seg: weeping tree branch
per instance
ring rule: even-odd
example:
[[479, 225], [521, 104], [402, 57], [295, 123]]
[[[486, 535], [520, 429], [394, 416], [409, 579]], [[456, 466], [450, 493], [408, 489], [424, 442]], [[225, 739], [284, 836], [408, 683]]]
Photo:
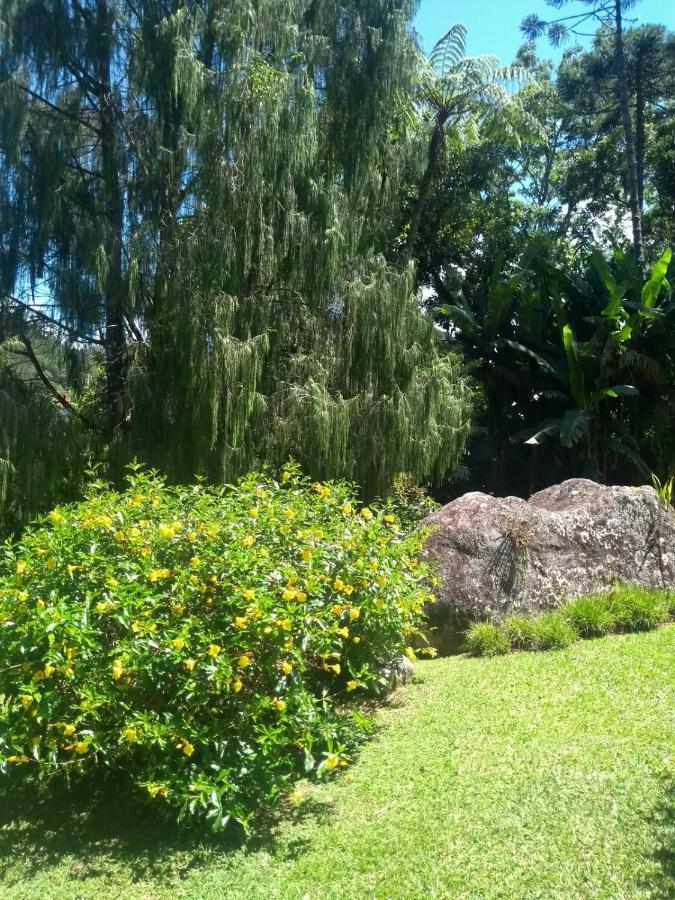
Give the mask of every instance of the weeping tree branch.
[[25, 333], [21, 333], [17, 336], [26, 349], [26, 354], [33, 366], [38, 377], [54, 399], [60, 406], [81, 420], [92, 430], [99, 430], [97, 425], [90, 419], [79, 411], [68, 399], [52, 382], [48, 376], [39, 360], [30, 340]]

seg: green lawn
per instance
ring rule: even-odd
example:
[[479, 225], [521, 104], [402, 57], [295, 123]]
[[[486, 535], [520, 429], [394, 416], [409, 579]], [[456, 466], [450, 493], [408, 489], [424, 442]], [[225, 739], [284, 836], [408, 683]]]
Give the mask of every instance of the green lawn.
[[450, 658], [417, 664], [418, 680], [404, 689], [379, 716], [381, 728], [354, 765], [350, 780], [303, 788], [306, 800], [268, 835], [247, 848], [231, 850], [218, 840], [193, 841], [133, 811], [120, 791], [99, 797], [90, 809], [55, 803], [38, 809], [3, 806], [0, 812], [0, 899], [43, 898], [255, 898], [516, 898], [663, 898], [675, 896], [675, 625], [651, 633], [580, 642], [561, 652], [519, 654], [491, 659]]

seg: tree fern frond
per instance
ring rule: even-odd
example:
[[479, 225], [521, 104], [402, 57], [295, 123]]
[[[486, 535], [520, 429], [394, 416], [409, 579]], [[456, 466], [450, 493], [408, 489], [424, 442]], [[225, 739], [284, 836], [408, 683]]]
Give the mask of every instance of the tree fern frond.
[[463, 24], [459, 23], [452, 26], [440, 40], [435, 45], [430, 55], [430, 62], [437, 75], [443, 77], [448, 69], [458, 63], [463, 57], [466, 46], [467, 29]]

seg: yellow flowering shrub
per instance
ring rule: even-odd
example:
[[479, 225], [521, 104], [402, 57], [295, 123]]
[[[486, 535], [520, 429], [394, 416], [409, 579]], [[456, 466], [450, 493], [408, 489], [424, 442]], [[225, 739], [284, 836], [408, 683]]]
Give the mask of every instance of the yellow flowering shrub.
[[428, 593], [426, 568], [417, 559], [421, 536], [404, 532], [389, 509], [360, 506], [348, 484], [308, 484], [291, 465], [278, 478], [254, 473], [232, 487], [166, 487], [157, 474], [132, 468], [127, 491], [117, 492], [95, 483], [82, 503], [58, 508], [15, 542], [0, 546], [0, 774], [13, 780], [40, 780], [61, 771], [95, 773], [101, 766], [126, 771], [145, 794], [185, 815], [204, 815], [218, 828], [233, 820], [248, 828], [253, 811], [291, 794], [296, 779], [313, 773], [322, 776], [345, 767], [364, 726], [358, 699], [382, 682], [381, 669], [403, 652], [416, 632]]

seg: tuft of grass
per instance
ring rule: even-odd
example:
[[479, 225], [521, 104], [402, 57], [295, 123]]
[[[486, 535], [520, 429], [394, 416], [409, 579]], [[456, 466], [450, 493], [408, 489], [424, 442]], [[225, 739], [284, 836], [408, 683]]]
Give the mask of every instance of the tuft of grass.
[[476, 622], [471, 624], [466, 634], [465, 645], [467, 652], [473, 656], [492, 657], [509, 653], [511, 646], [508, 637], [501, 627], [489, 622]]
[[546, 650], [566, 648], [580, 638], [602, 637], [614, 631], [626, 632], [649, 631], [668, 621], [675, 613], [675, 591], [663, 589], [650, 589], [629, 585], [618, 585], [612, 591], [574, 598], [562, 604], [558, 610], [530, 618], [519, 616], [508, 617], [502, 624], [476, 622], [471, 625], [466, 634], [465, 648], [472, 656], [497, 656], [513, 650]]
[[667, 619], [671, 611], [673, 600], [673, 593], [669, 591], [656, 591], [638, 587], [626, 585], [614, 590], [607, 595], [608, 604], [618, 630], [627, 631], [647, 631], [657, 627]]
[[504, 621], [503, 628], [513, 649], [526, 650], [535, 650], [539, 649], [538, 631], [536, 623], [534, 619], [523, 616], [511, 616]]
[[19, 802], [0, 795], [0, 897], [4, 900], [148, 900], [223, 900], [321, 900], [459, 898], [515, 900], [519, 898], [663, 898], [675, 896], [673, 857], [675, 814], [672, 749], [675, 744], [675, 701], [672, 674], [675, 626], [656, 631], [581, 642], [556, 654], [527, 653], [476, 660], [461, 655], [416, 664], [416, 677], [378, 715], [378, 731], [343, 777], [324, 784], [299, 784], [300, 802], [291, 804], [284, 817], [243, 847], [229, 847], [222, 836], [191, 836], [158, 817], [151, 803], [142, 811], [129, 807], [121, 787], [76, 799], [71, 791], [44, 802]]
[[567, 621], [562, 613], [556, 612], [547, 612], [533, 620], [535, 634], [536, 648], [540, 650], [563, 649], [569, 646], [577, 640], [579, 636], [573, 626]]
[[605, 593], [578, 597], [567, 602], [563, 607], [562, 612], [565, 618], [582, 638], [588, 638], [604, 636], [612, 631], [616, 623], [616, 617], [611, 607], [610, 600], [610, 595]]

